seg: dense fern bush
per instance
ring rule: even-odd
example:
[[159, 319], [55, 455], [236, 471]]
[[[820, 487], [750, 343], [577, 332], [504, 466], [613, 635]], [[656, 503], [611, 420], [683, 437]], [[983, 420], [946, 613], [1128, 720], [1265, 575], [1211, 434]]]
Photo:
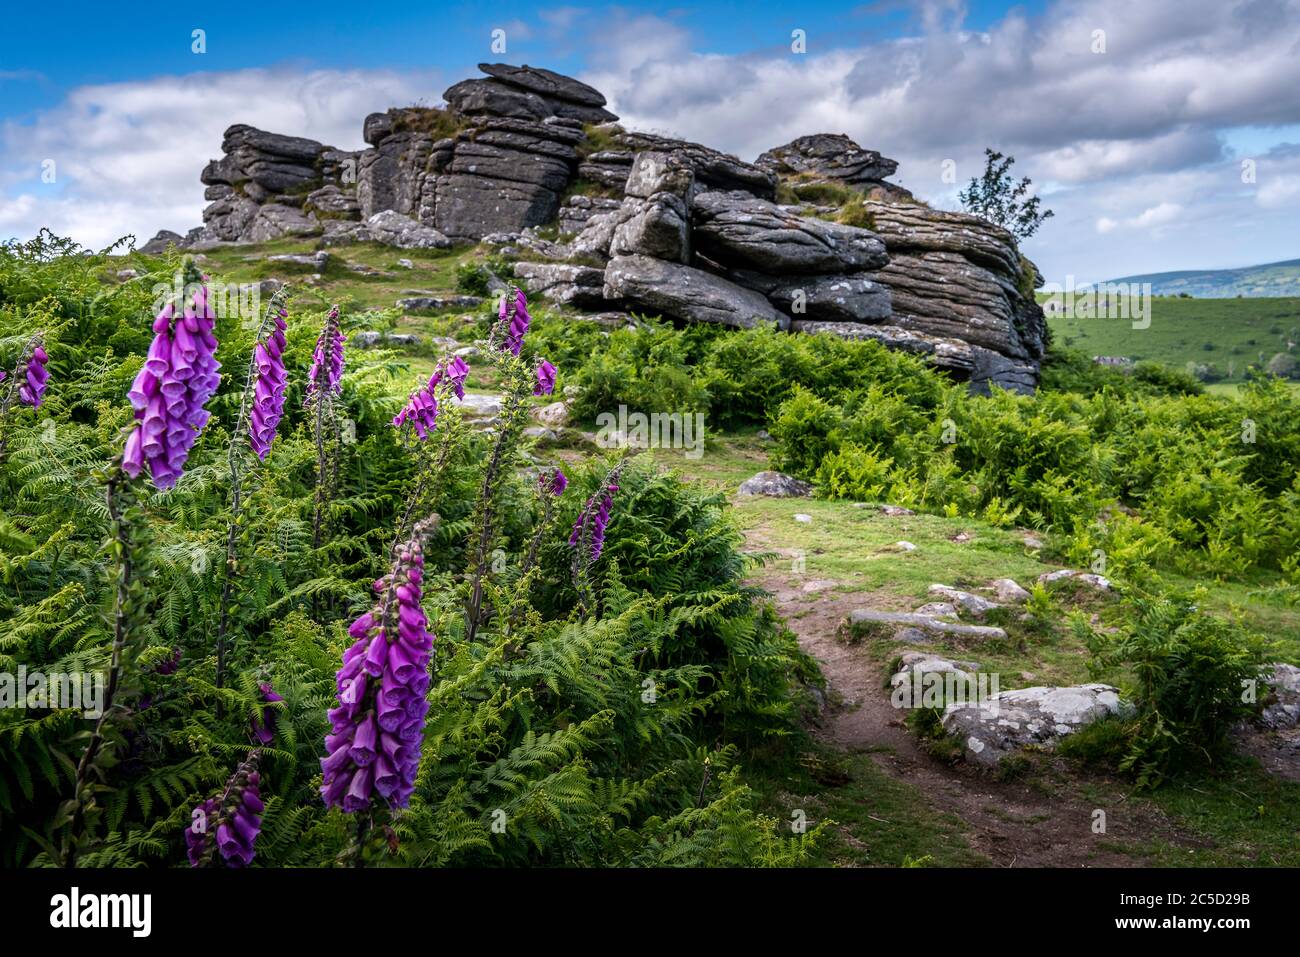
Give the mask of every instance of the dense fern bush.
[[1263, 689], [1261, 671], [1270, 651], [1268, 643], [1235, 621], [1212, 616], [1199, 610], [1206, 593], [1184, 593], [1149, 582], [1129, 588], [1124, 600], [1132, 615], [1116, 633], [1108, 634], [1094, 630], [1078, 616], [1073, 625], [1093, 652], [1092, 668], [1100, 674], [1121, 666], [1133, 674], [1135, 714], [1111, 720], [1105, 728], [1092, 729], [1077, 750], [1104, 745], [1101, 755], [1135, 777], [1140, 786], [1155, 787], [1170, 776], [1221, 764], [1229, 756], [1228, 738], [1233, 727], [1250, 716]]
[[[132, 429], [150, 434], [154, 405], [133, 414], [127, 391], [149, 398], [159, 339], [181, 342], [180, 315], [155, 319], [154, 284], [171, 283], [182, 262], [137, 258], [138, 280], [108, 282], [109, 261], [46, 235], [0, 249], [0, 366], [12, 367], [35, 332], [43, 333], [50, 380], [41, 406], [6, 409], [0, 477], [0, 673], [93, 671], [108, 675], [112, 702], [100, 721], [48, 701], [0, 710], [0, 861], [7, 865], [157, 866], [398, 865], [785, 865], [801, 863], [820, 831], [797, 835], [758, 813], [736, 761], [737, 749], [779, 739], [794, 729], [795, 690], [812, 669], [768, 606], [743, 583], [745, 560], [722, 498], [627, 458], [593, 462], [565, 477], [528, 468], [521, 431], [532, 394], [546, 394], [569, 355], [560, 336], [530, 339], [523, 300], [492, 324], [494, 361], [506, 407], [494, 434], [470, 431], [450, 397], [464, 377], [449, 361], [404, 404], [391, 396], [405, 369], [394, 355], [345, 349], [359, 316], [299, 312], [287, 297], [283, 341], [272, 346], [280, 302], [258, 323], [218, 317], [214, 332], [223, 375], [177, 481], [164, 489], [150, 466], [130, 475]], [[181, 377], [188, 359], [174, 346], [168, 375]], [[248, 417], [264, 427], [250, 444]], [[268, 432], [266, 414], [284, 413]]]
[[1239, 401], [1204, 394], [1199, 385], [1175, 370], [1144, 363], [1130, 375], [1100, 369], [1075, 352], [1054, 353], [1045, 365], [1044, 388], [1034, 397], [1002, 392], [975, 398], [915, 357], [887, 350], [875, 342], [846, 342], [830, 336], [790, 336], [768, 328], [738, 331], [696, 327], [680, 330], [652, 323], [606, 334], [582, 322], [544, 328], [540, 336], [571, 363], [567, 382], [579, 388], [574, 410], [589, 421], [624, 404], [634, 410], [705, 411], [710, 429], [765, 425], [774, 437], [773, 466], [816, 481], [819, 493], [832, 498], [881, 499], [947, 514], [978, 517], [999, 525], [1019, 524], [1060, 532], [1069, 560], [1091, 564], [1100, 549], [1113, 573], [1153, 562], [1187, 573], [1250, 577], [1257, 569], [1284, 572], [1299, 587], [1295, 556], [1300, 543], [1300, 399], [1278, 380], [1259, 377], [1247, 385]]

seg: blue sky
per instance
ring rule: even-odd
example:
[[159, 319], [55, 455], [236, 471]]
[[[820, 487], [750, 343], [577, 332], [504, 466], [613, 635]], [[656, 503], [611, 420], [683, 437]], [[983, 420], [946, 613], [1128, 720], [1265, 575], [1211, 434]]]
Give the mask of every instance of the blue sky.
[[[976, 172], [984, 145], [1012, 152], [1058, 214], [1027, 247], [1049, 278], [1099, 279], [1138, 271], [1240, 265], [1300, 256], [1300, 0], [1035, 0], [1025, 3], [900, 0], [859, 4], [760, 2], [742, 3], [544, 5], [521, 3], [429, 5], [366, 3], [264, 4], [221, 7], [62, 5], [11, 4], [0, 40], [0, 235], [28, 235], [44, 224], [93, 245], [130, 230], [146, 238], [158, 229], [196, 226], [203, 204], [198, 172], [218, 151], [223, 128], [243, 121], [356, 149], [365, 112], [415, 102], [437, 104], [446, 85], [473, 74], [477, 61], [527, 62], [578, 75], [603, 90], [628, 126], [674, 132], [749, 158], [805, 132], [843, 132], [901, 162], [896, 179], [936, 205], [954, 208], [958, 186]], [[507, 53], [490, 52], [490, 32], [506, 29]], [[791, 53], [790, 32], [806, 30], [807, 54]], [[191, 30], [206, 31], [206, 53], [191, 53]], [[948, 159], [957, 165], [959, 183], [945, 181], [939, 171]], [[41, 179], [46, 160], [56, 163], [54, 183]], [[1242, 161], [1253, 162], [1253, 182], [1243, 181]]]

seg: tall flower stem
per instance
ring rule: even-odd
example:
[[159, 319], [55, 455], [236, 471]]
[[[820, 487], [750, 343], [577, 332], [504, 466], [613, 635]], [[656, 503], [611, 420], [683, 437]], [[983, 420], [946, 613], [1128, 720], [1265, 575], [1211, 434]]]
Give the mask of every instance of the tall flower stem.
[[93, 802], [93, 795], [88, 793], [91, 773], [105, 742], [106, 727], [114, 709], [123, 671], [123, 658], [129, 638], [129, 601], [134, 569], [130, 528], [124, 516], [127, 504], [134, 501], [129, 479], [116, 462], [111, 468], [106, 484], [105, 500], [110, 522], [110, 549], [116, 562], [113, 622], [114, 632], [109, 672], [101, 710], [86, 748], [76, 768], [71, 824], [64, 862], [67, 867], [75, 866], [77, 847], [85, 821], [87, 805]]
[[[217, 659], [215, 685], [218, 690], [224, 688], [226, 645], [234, 580], [238, 567], [238, 538], [240, 533], [243, 502], [242, 482], [246, 453], [243, 428], [249, 417], [251, 399], [257, 372], [256, 347], [250, 354], [245, 386], [241, 398], [237, 423], [232, 435], [228, 451], [228, 463], [231, 491], [231, 519], [228, 530], [216, 644]], [[287, 296], [287, 286], [282, 286], [273, 296], [264, 314], [253, 344], [262, 342]], [[220, 719], [223, 705], [218, 696], [217, 713]]]
[[[338, 458], [341, 448], [341, 435], [334, 400], [341, 390], [341, 378], [343, 371], [343, 338], [340, 328], [338, 305], [332, 307], [317, 342], [307, 388], [306, 405], [313, 410], [313, 438], [317, 455], [317, 472], [312, 521], [312, 548], [315, 553], [322, 546], [328, 527], [327, 510], [333, 495], [338, 473]], [[313, 616], [319, 611], [318, 597], [312, 596]]]
[[587, 501], [576, 522], [569, 544], [575, 549], [571, 565], [577, 598], [579, 616], [583, 621], [595, 610], [596, 600], [590, 577], [590, 570], [601, 552], [612, 494], [618, 489], [621, 474], [633, 456], [639, 453], [640, 449], [628, 447], [594, 493]]
[[500, 419], [500, 429], [485, 471], [476, 506], [476, 527], [478, 534], [470, 575], [471, 587], [466, 607], [466, 639], [471, 642], [475, 641], [480, 622], [483, 598], [483, 581], [487, 572], [492, 541], [496, 532], [496, 512], [502, 474], [515, 450], [526, 421], [525, 399], [533, 389], [533, 375], [528, 364], [502, 353], [501, 363], [507, 372], [507, 389]]

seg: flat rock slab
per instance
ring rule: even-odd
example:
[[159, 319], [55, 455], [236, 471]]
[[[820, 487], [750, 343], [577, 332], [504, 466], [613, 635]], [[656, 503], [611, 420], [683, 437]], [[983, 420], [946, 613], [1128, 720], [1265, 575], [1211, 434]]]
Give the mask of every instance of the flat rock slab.
[[480, 297], [464, 295], [452, 295], [450, 296], [418, 296], [399, 299], [395, 302], [397, 307], [409, 311], [428, 311], [454, 308], [461, 309], [478, 307], [483, 301]]
[[694, 322], [710, 322], [749, 329], [766, 321], [787, 329], [790, 319], [780, 313], [761, 295], [697, 268], [640, 255], [613, 257], [604, 272], [603, 298], [628, 302], [650, 312]]
[[1056, 571], [1045, 573], [1039, 576], [1037, 581], [1044, 584], [1070, 579], [1081, 582], [1100, 592], [1109, 592], [1112, 585], [1111, 581], [1103, 576], [1071, 569], [1061, 569]]
[[498, 395], [471, 393], [467, 392], [460, 403], [465, 409], [467, 416], [473, 418], [498, 416], [502, 410], [502, 401]]
[[932, 616], [911, 612], [895, 612], [870, 609], [855, 609], [840, 623], [840, 637], [857, 637], [876, 629], [915, 628], [929, 633], [980, 639], [1006, 639], [1006, 632], [999, 627], [970, 625], [940, 620]]
[[1101, 683], [1059, 687], [1037, 687], [1001, 692], [982, 702], [953, 704], [946, 707], [942, 722], [945, 731], [961, 739], [968, 759], [981, 765], [993, 766], [1008, 754], [1030, 745], [1053, 747], [1058, 740], [1103, 717], [1132, 714], [1132, 706], [1121, 700], [1116, 688]]
[[931, 584], [928, 590], [930, 594], [940, 596], [958, 604], [965, 611], [977, 617], [982, 617], [990, 611], [1002, 607], [996, 603], [975, 594], [940, 584]]

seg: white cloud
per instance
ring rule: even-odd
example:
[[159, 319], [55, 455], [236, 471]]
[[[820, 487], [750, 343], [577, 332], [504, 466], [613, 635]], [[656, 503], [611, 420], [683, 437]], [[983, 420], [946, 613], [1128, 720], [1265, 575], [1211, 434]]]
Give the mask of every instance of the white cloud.
[[[6, 123], [0, 130], [0, 194], [9, 197], [0, 216], [0, 235], [26, 238], [45, 225], [88, 246], [101, 246], [129, 232], [143, 242], [161, 228], [182, 231], [199, 224], [204, 201], [198, 174], [209, 159], [219, 157], [223, 131], [237, 121], [281, 133], [305, 136], [342, 148], [361, 148], [362, 121], [367, 113], [417, 101], [435, 102], [442, 88], [435, 77], [380, 71], [256, 69], [225, 73], [208, 73], [78, 88], [57, 108], [40, 114], [32, 124]], [[40, 181], [41, 162], [54, 159], [58, 177], [52, 185]]]

